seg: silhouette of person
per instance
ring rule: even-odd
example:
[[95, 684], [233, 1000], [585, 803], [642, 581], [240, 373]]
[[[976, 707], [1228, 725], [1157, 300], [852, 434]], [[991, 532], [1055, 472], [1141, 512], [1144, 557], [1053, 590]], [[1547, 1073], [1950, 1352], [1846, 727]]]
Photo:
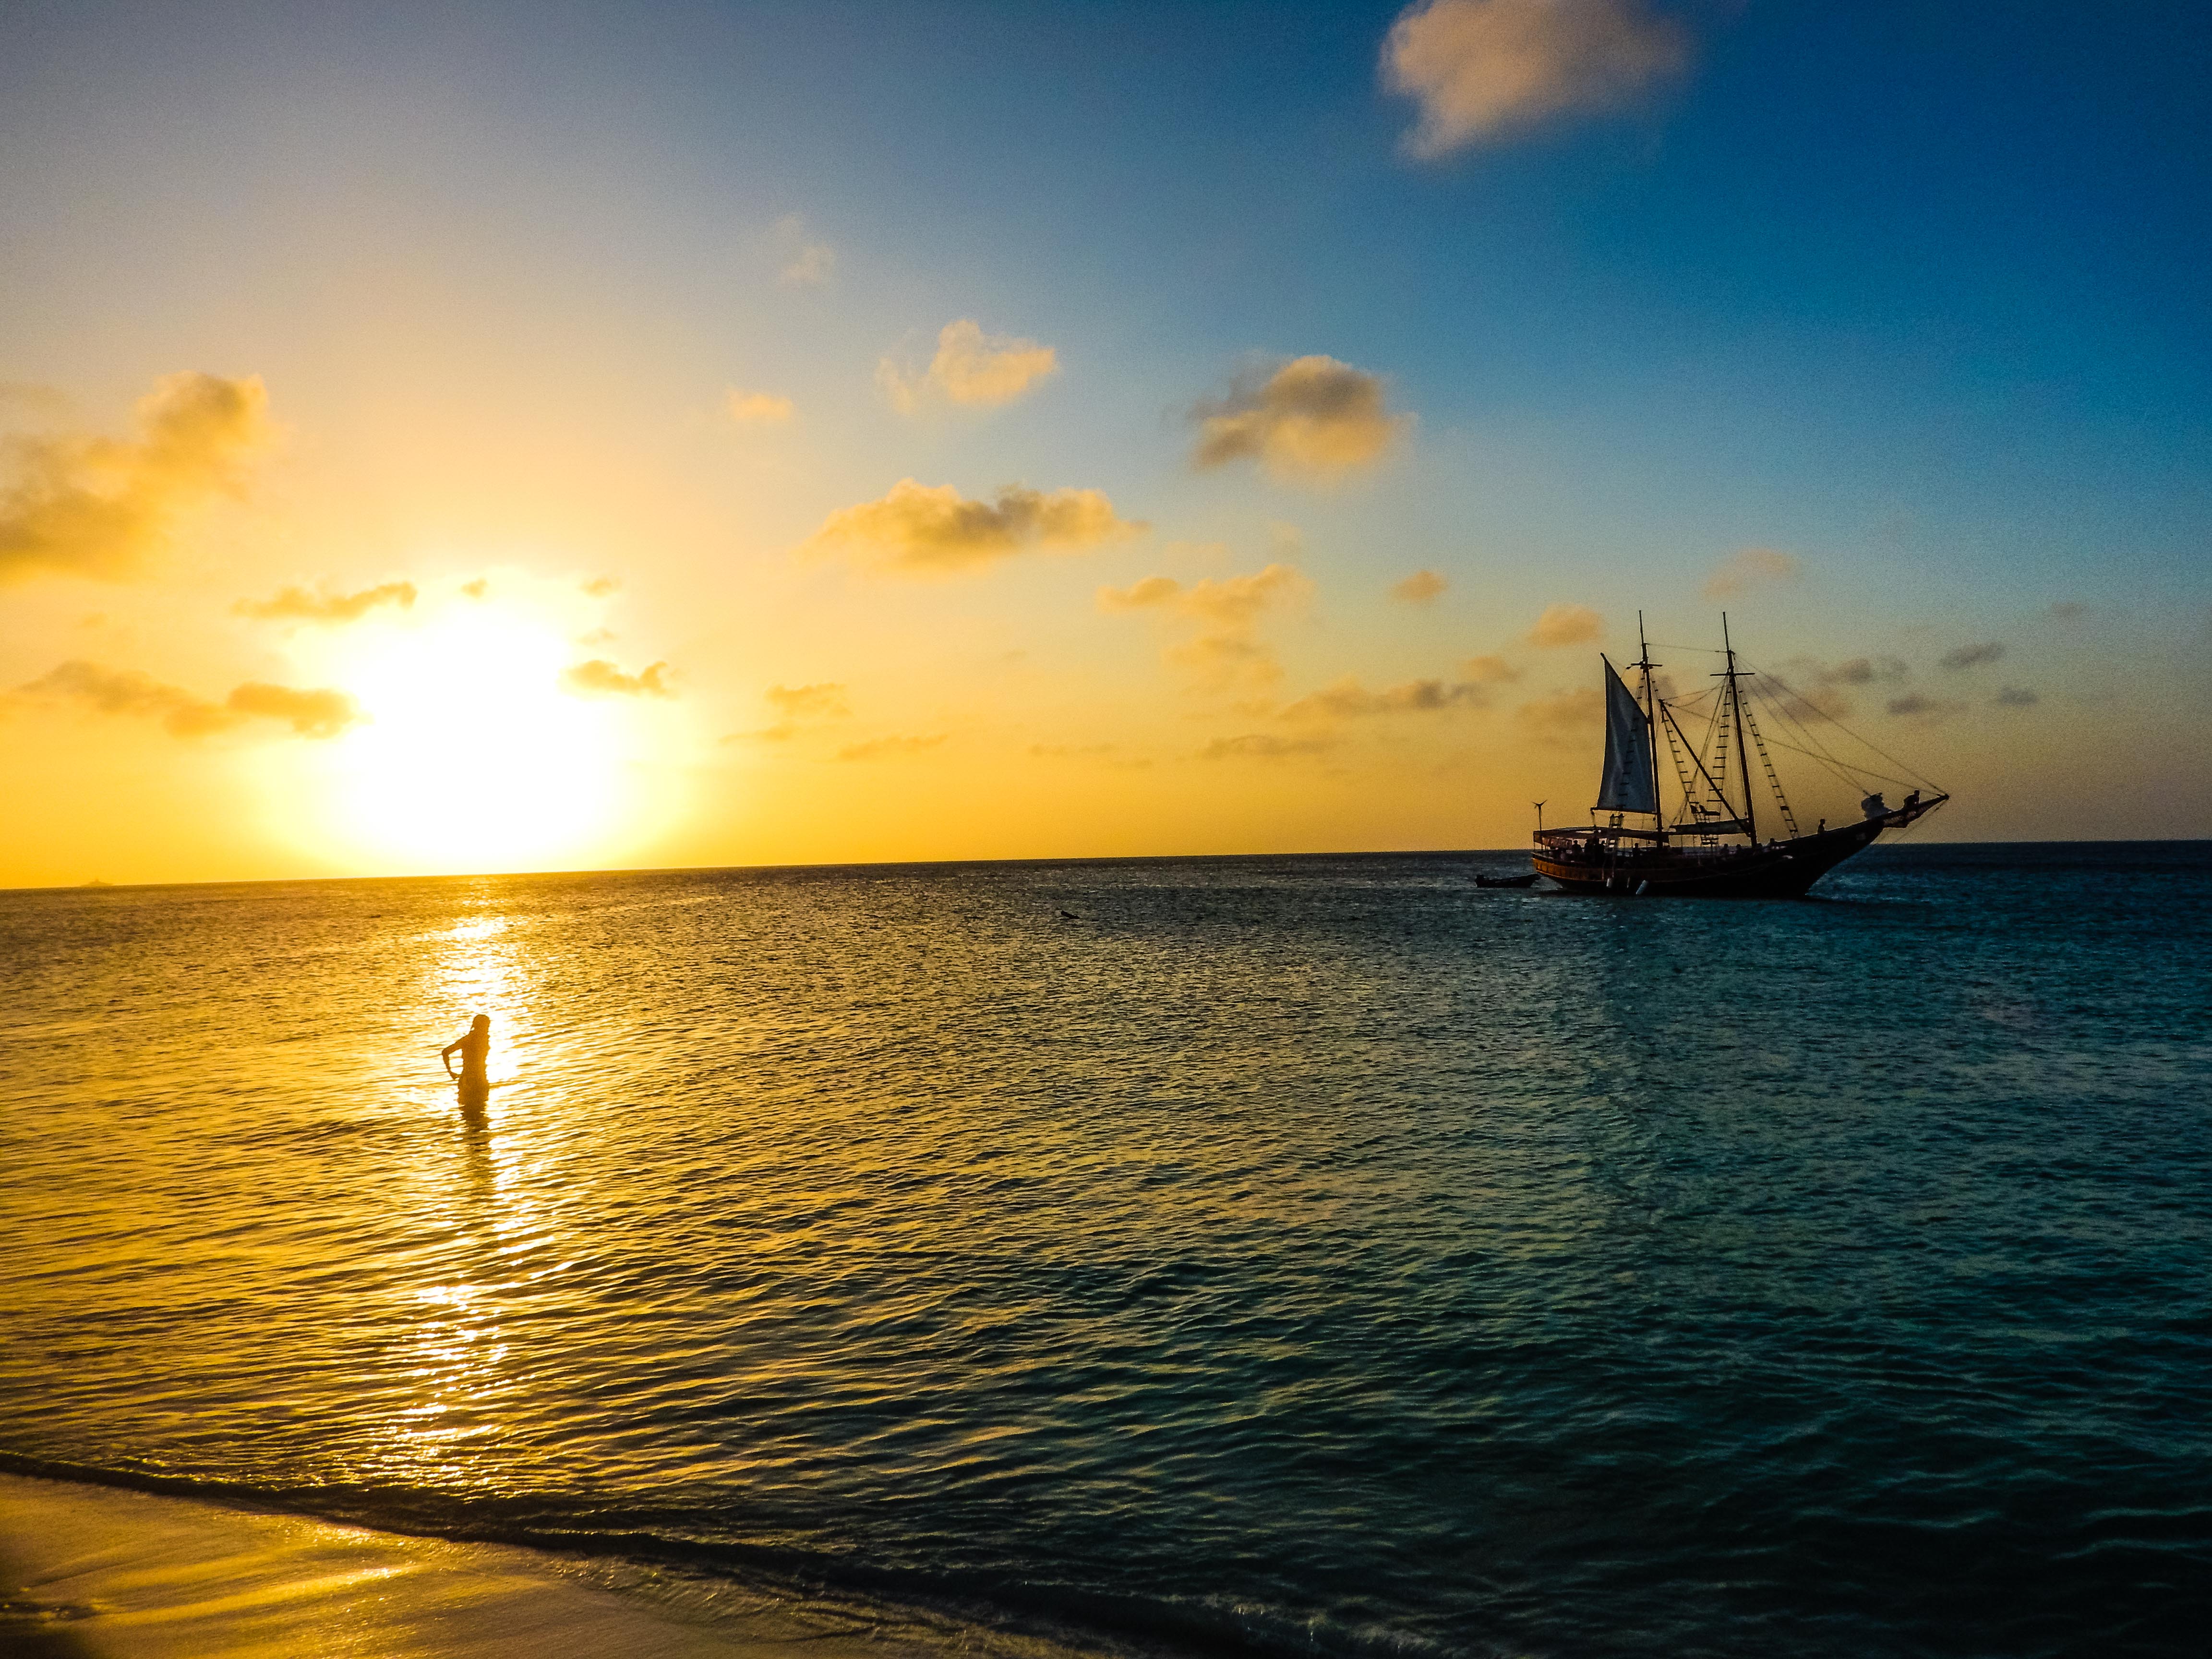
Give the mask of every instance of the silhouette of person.
[[[449, 1076], [454, 1079], [465, 1101], [473, 1098], [480, 1101], [488, 1091], [489, 1085], [487, 1071], [490, 1038], [489, 1017], [479, 1014], [473, 1018], [468, 1033], [439, 1051]], [[462, 1054], [462, 1068], [457, 1074], [453, 1070], [451, 1057], [457, 1048]]]

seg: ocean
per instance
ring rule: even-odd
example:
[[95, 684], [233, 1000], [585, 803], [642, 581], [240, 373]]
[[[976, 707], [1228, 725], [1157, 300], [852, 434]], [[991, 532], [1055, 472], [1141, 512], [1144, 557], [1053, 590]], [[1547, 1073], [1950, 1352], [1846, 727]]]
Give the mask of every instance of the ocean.
[[[1878, 848], [1796, 902], [1632, 901], [1476, 887], [1520, 854], [1265, 858], [775, 869], [27, 891], [0, 895], [0, 1468], [301, 1510], [404, 1532], [521, 1542], [614, 1565], [698, 1621], [775, 1596], [926, 1649], [1262, 1656], [2104, 1656], [2202, 1651], [2212, 1600], [2212, 843]], [[462, 1107], [436, 1056], [481, 1012], [493, 1020], [489, 1103]]]

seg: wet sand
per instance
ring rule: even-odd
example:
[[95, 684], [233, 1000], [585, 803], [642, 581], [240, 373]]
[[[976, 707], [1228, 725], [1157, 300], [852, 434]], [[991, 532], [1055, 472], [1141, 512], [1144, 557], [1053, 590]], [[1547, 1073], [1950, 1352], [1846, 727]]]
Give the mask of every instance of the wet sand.
[[0, 1649], [14, 1659], [295, 1659], [311, 1653], [319, 1659], [704, 1659], [774, 1654], [787, 1641], [704, 1630], [663, 1617], [633, 1599], [588, 1583], [558, 1559], [521, 1549], [396, 1535], [291, 1516], [240, 1510], [173, 1498], [0, 1474]]

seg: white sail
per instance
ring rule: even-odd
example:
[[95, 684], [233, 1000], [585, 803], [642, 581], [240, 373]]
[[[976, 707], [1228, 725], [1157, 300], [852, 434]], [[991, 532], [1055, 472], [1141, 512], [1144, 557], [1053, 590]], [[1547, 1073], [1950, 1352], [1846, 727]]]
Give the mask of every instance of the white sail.
[[1641, 705], [1607, 659], [1605, 662], [1607, 684], [1607, 738], [1604, 763], [1596, 810], [1656, 814], [1657, 811], [1650, 732]]

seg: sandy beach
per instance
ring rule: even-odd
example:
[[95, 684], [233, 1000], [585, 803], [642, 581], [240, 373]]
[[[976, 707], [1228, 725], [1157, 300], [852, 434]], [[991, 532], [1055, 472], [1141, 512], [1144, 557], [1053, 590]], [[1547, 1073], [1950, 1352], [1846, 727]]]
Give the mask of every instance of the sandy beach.
[[289, 1515], [243, 1510], [137, 1492], [0, 1474], [0, 1649], [21, 1659], [295, 1659], [312, 1653], [324, 1659], [512, 1659], [619, 1655], [627, 1659], [696, 1659], [769, 1652], [801, 1638], [819, 1652], [821, 1632], [778, 1626], [772, 1613], [758, 1614], [743, 1634], [711, 1632], [661, 1615], [637, 1601], [585, 1581], [584, 1568], [527, 1550], [386, 1534]]

